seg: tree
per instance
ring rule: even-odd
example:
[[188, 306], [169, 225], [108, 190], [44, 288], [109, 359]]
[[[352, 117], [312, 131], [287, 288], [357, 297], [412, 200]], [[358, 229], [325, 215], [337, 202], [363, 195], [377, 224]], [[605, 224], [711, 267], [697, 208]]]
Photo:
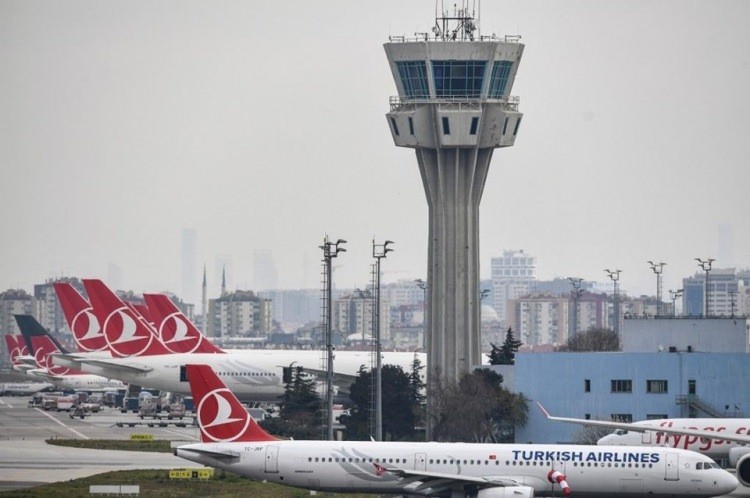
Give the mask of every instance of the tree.
[[322, 406], [321, 400], [315, 389], [314, 379], [305, 373], [303, 367], [290, 368], [285, 378], [285, 390], [281, 398], [279, 417], [264, 420], [261, 424], [266, 430], [277, 435], [298, 439], [318, 439], [320, 435], [321, 412]]
[[409, 386], [410, 400], [414, 417], [415, 426], [423, 427], [425, 423], [425, 405], [426, 401], [425, 388], [425, 383], [422, 379], [422, 372], [425, 368], [415, 353], [412, 368], [409, 378]]
[[485, 442], [508, 442], [513, 440], [514, 427], [525, 425], [528, 417], [528, 406], [526, 396], [514, 394], [502, 387], [503, 377], [497, 372], [487, 369], [478, 369], [472, 373], [464, 375], [457, 384], [449, 385], [439, 388], [443, 392], [435, 393], [439, 403], [437, 407], [437, 418], [433, 433], [435, 439], [445, 441]]
[[[384, 365], [381, 370], [382, 398], [382, 431], [384, 440], [412, 440], [415, 435], [416, 399], [414, 395], [415, 384], [412, 375], [407, 375], [400, 366], [390, 365]], [[365, 440], [375, 435], [370, 427], [370, 416], [374, 409], [371, 382], [372, 376], [371, 372], [361, 367], [353, 384], [350, 389], [350, 396], [352, 403], [349, 414], [342, 417], [342, 423], [346, 426], [347, 438], [357, 440]]]
[[584, 352], [607, 351], [620, 351], [619, 335], [611, 329], [592, 327], [582, 333], [569, 337], [565, 345], [558, 348], [558, 351], [565, 352]]
[[513, 333], [512, 328], [508, 327], [506, 334], [506, 337], [501, 347], [499, 347], [491, 343], [492, 349], [489, 356], [490, 365], [510, 365], [514, 364], [515, 354], [523, 343], [519, 340], [516, 340]]

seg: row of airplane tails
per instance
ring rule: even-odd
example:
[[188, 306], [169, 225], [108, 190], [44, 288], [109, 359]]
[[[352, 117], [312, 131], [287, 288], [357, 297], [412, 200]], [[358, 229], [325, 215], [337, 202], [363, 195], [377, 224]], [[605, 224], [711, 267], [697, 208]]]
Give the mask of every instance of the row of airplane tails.
[[[323, 375], [322, 351], [312, 350], [224, 350], [211, 343], [166, 295], [144, 294], [145, 306], [126, 303], [98, 279], [83, 279], [88, 301], [69, 283], [55, 283], [54, 287], [67, 322], [78, 348], [77, 352], [64, 351], [61, 347], [46, 346], [45, 368], [58, 376], [66, 371], [94, 375], [104, 378], [180, 394], [189, 394], [184, 365], [191, 362], [209, 364], [244, 401], [277, 401], [283, 393], [285, 375], [294, 367], [301, 367], [311, 376]], [[346, 392], [362, 366], [371, 364], [370, 352], [341, 351], [336, 353], [334, 368], [334, 389], [339, 400], [346, 400]], [[416, 355], [424, 363], [424, 353], [385, 352], [383, 356], [383, 363], [399, 365], [408, 372]], [[324, 382], [317, 382], [319, 391], [324, 390]], [[44, 328], [27, 324], [24, 328]], [[20, 319], [28, 323], [28, 317]]]

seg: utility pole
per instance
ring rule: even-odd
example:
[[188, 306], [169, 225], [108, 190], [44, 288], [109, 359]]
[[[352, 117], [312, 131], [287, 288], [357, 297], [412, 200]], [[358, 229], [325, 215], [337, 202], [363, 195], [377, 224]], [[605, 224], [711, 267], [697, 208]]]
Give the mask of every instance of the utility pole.
[[334, 366], [333, 368], [334, 352], [332, 333], [332, 259], [338, 256], [339, 252], [346, 252], [346, 249], [340, 246], [347, 241], [339, 238], [336, 242], [330, 241], [326, 235], [323, 244], [319, 248], [323, 250], [324, 273], [325, 283], [324, 287], [325, 327], [326, 353], [326, 372], [327, 386], [326, 390], [327, 412], [327, 440], [333, 440], [333, 424], [334, 420], [333, 411], [333, 400], [334, 396], [333, 381]]
[[579, 326], [578, 325], [578, 304], [580, 296], [585, 292], [581, 288], [582, 278], [567, 277], [573, 288], [571, 292], [574, 302], [574, 309], [573, 332], [573, 336], [577, 335]]
[[660, 316], [662, 313], [662, 281], [661, 277], [665, 263], [664, 262], [654, 263], [652, 260], [647, 261], [653, 271], [656, 275], [657, 283], [657, 304], [656, 317]]
[[614, 289], [613, 290], [613, 305], [614, 325], [614, 329], [615, 333], [619, 336], [620, 315], [619, 302], [618, 283], [621, 270], [618, 269], [614, 270], [605, 269], [604, 271], [613, 282]]
[[394, 251], [387, 245], [395, 243], [387, 239], [383, 244], [377, 245], [373, 239], [373, 256], [376, 260], [375, 279], [375, 300], [373, 314], [375, 318], [373, 325], [375, 333], [374, 338], [375, 342], [376, 366], [372, 376], [375, 381], [375, 439], [382, 442], [382, 371], [381, 334], [380, 305], [380, 280], [381, 274], [380, 267], [381, 259], [385, 258], [388, 252]]
[[699, 267], [701, 267], [705, 273], [704, 296], [704, 317], [709, 317], [709, 274], [712, 268], [712, 263], [716, 260], [712, 258], [708, 258], [704, 260], [700, 258], [694, 258], [698, 263]]

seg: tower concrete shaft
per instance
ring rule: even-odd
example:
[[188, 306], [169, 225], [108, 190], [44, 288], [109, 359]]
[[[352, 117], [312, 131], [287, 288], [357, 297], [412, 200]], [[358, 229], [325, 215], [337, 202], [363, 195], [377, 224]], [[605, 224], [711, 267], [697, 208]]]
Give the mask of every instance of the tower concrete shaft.
[[[429, 300], [426, 313], [426, 345], [428, 361], [428, 390], [438, 375], [442, 381], [452, 383], [481, 363], [481, 341], [479, 283], [479, 206], [494, 149], [514, 145], [522, 116], [518, 109], [518, 99], [509, 95], [523, 51], [518, 37], [492, 38], [475, 41], [471, 32], [446, 37], [444, 29], [435, 28], [434, 41], [424, 34], [420, 40], [394, 39], [384, 45], [399, 95], [391, 98], [387, 119], [396, 146], [415, 148], [429, 209], [429, 231], [427, 280]], [[462, 26], [474, 26], [467, 18], [461, 18]]]

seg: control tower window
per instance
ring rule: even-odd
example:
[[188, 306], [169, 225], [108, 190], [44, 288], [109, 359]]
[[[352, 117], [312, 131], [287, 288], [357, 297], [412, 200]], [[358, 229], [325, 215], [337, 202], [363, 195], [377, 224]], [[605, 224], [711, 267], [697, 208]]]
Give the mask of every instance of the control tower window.
[[513, 62], [511, 61], [494, 61], [493, 68], [490, 82], [490, 86], [488, 94], [489, 98], [502, 98], [505, 93], [505, 89]]
[[432, 61], [435, 89], [437, 97], [461, 97], [476, 98], [480, 97], [485, 70], [486, 62], [482, 61]]
[[397, 65], [402, 84], [407, 98], [429, 97], [429, 92], [427, 78], [426, 66], [424, 61], [399, 61]]

